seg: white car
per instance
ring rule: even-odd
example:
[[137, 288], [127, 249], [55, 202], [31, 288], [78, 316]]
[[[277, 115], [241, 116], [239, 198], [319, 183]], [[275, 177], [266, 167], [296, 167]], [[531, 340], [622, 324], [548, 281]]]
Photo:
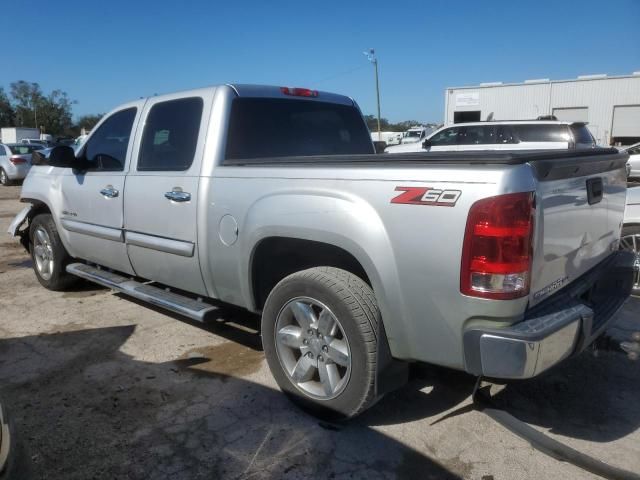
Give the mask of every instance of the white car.
[[620, 243], [620, 248], [624, 250], [629, 250], [636, 253], [636, 264], [635, 262], [636, 274], [634, 287], [632, 293], [635, 295], [640, 295], [640, 186], [627, 189], [627, 195], [626, 206]]
[[512, 150], [566, 149], [581, 148], [592, 148], [596, 146], [595, 140], [583, 122], [566, 122], [549, 120], [531, 120], [529, 121], [504, 121], [461, 123], [441, 128], [428, 137], [426, 141], [407, 145], [403, 145], [385, 149], [389, 153], [413, 152], [424, 151]]
[[631, 178], [640, 178], [640, 142], [620, 149], [622, 151], [626, 151], [629, 155], [629, 162], [628, 160], [629, 169], [628, 176]]

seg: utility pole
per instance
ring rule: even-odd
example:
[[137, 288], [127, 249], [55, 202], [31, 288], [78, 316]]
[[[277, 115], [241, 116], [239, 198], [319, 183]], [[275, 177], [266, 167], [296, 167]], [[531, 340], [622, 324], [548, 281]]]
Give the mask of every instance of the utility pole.
[[381, 124], [380, 101], [379, 87], [378, 66], [378, 61], [375, 55], [374, 49], [369, 49], [368, 51], [362, 52], [374, 66], [375, 78], [376, 91], [377, 103], [377, 119], [378, 141], [381, 141]]

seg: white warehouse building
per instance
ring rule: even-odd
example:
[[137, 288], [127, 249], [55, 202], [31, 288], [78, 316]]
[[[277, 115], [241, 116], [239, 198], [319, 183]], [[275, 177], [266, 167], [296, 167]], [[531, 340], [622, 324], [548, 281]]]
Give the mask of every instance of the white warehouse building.
[[491, 119], [496, 120], [516, 120], [535, 119], [540, 116], [553, 115], [559, 120], [587, 122], [590, 130], [600, 145], [628, 145], [640, 141], [640, 72], [635, 72], [631, 75], [621, 76], [593, 75], [580, 76], [576, 79], [555, 81], [547, 79], [528, 80], [523, 83], [504, 84], [500, 82], [482, 84], [472, 87], [447, 88], [445, 94], [445, 125], [456, 123]]

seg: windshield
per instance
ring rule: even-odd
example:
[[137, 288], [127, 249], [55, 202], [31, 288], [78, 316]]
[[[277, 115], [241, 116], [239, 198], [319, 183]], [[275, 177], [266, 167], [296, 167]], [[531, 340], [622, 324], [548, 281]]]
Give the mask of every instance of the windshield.
[[410, 137], [419, 138], [421, 135], [422, 131], [417, 130], [415, 131], [407, 131], [405, 137]]
[[232, 104], [227, 142], [226, 159], [239, 159], [346, 154], [364, 154], [375, 153], [366, 124], [356, 107], [332, 103], [314, 101], [267, 98], [245, 98], [239, 97], [234, 99]]

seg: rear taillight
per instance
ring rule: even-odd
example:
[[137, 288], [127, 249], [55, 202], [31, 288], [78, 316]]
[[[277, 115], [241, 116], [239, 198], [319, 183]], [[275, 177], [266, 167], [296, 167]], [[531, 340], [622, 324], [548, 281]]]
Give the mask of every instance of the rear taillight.
[[463, 246], [460, 286], [462, 293], [470, 296], [494, 299], [513, 299], [528, 295], [529, 291], [533, 238], [535, 203], [533, 191], [523, 193], [507, 194], [483, 199], [473, 204], [470, 210], [467, 222]]
[[300, 88], [280, 87], [281, 92], [286, 95], [294, 96], [309, 97], [318, 97], [318, 91], [305, 88]]
[[27, 163], [27, 160], [21, 157], [10, 157], [9, 160], [13, 165], [23, 164]]

